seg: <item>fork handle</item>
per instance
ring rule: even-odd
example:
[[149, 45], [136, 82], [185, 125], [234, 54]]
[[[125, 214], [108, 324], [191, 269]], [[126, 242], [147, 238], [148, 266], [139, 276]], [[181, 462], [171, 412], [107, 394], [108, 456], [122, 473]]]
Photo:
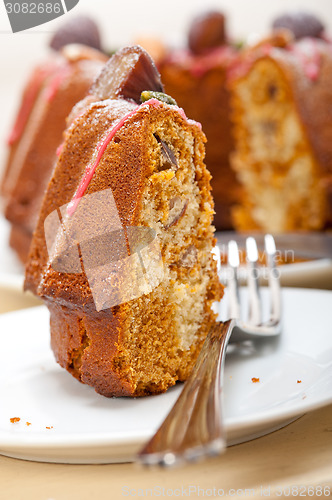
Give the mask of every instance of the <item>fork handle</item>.
[[236, 322], [235, 320], [230, 320], [224, 323], [216, 323], [208, 333], [194, 368], [180, 395], [166, 418], [155, 434], [139, 453], [137, 458], [139, 462], [145, 465], [160, 465], [169, 466], [184, 462], [195, 460], [203, 456], [218, 454], [225, 449], [226, 443], [222, 415], [222, 403], [223, 369], [227, 344]]

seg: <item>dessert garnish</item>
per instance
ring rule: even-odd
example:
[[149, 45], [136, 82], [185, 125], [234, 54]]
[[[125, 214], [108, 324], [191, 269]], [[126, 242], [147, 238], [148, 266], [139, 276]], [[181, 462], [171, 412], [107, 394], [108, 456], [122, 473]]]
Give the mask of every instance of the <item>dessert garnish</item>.
[[209, 11], [196, 17], [192, 22], [189, 30], [188, 39], [188, 45], [191, 51], [195, 54], [201, 54], [209, 50], [223, 45], [226, 43], [225, 24], [225, 17], [220, 11]]
[[66, 45], [71, 44], [81, 44], [89, 46], [96, 49], [101, 50], [100, 32], [97, 25], [90, 17], [84, 16], [76, 16], [78, 17], [71, 18], [56, 31], [50, 42], [50, 47], [57, 51]]
[[140, 100], [142, 103], [147, 101], [150, 99], [154, 98], [160, 101], [170, 105], [174, 105], [177, 106], [177, 103], [174, 98], [162, 92], [153, 91], [149, 90], [150, 91], [146, 90], [141, 93]]
[[160, 75], [153, 61], [146, 51], [141, 46], [131, 46], [122, 49], [112, 56], [104, 67], [101, 73], [92, 87], [91, 93], [100, 99], [116, 98], [121, 97], [135, 102], [140, 105], [141, 92], [147, 90], [159, 92], [163, 92], [163, 87], [160, 79]]
[[294, 11], [282, 15], [277, 18], [273, 23], [273, 28], [285, 28], [292, 32], [296, 40], [306, 37], [320, 38], [323, 34], [324, 30], [324, 26], [320, 20], [317, 17], [310, 13], [302, 11]]

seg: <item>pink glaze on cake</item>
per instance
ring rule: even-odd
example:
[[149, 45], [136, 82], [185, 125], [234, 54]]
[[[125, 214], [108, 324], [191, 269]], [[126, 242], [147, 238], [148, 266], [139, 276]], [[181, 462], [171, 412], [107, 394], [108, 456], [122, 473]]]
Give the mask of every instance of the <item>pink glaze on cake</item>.
[[101, 159], [108, 145], [115, 135], [129, 118], [137, 113], [141, 109], [147, 106], [151, 106], [156, 108], [162, 105], [161, 102], [154, 98], [153, 98], [140, 105], [137, 105], [137, 107], [127, 114], [116, 123], [114, 127], [110, 130], [105, 139], [100, 142], [97, 147], [98, 149], [96, 160], [94, 161], [92, 165], [88, 165], [79, 186], [67, 208], [67, 213], [70, 217], [74, 213], [77, 207], [80, 200], [88, 187], [90, 182]]
[[249, 52], [241, 59], [230, 65], [228, 72], [228, 77], [230, 80], [240, 78], [248, 74], [254, 62], [260, 57], [267, 57], [273, 53], [273, 51], [283, 51], [285, 50], [293, 55], [301, 66], [302, 70], [306, 77], [312, 81], [316, 81], [319, 76], [322, 62], [321, 41], [313, 38], [306, 37], [295, 43], [293, 43], [284, 48], [275, 47], [270, 44], [264, 44]]
[[319, 49], [319, 45], [317, 40], [312, 38], [305, 38], [297, 43], [289, 47], [289, 49], [295, 56], [299, 62], [306, 76], [312, 81], [314, 81], [318, 79], [320, 72], [322, 58], [321, 53]]
[[58, 157], [59, 157], [62, 151], [64, 144], [65, 143], [61, 143], [58, 147], [56, 151], [57, 158]]
[[186, 115], [183, 109], [183, 108], [176, 106], [177, 109], [179, 113], [186, 121], [188, 120]]
[[21, 105], [14, 125], [7, 139], [7, 143], [10, 147], [20, 138], [22, 134], [38, 94], [46, 78], [56, 71], [58, 65], [54, 62], [47, 65], [43, 65], [42, 67], [37, 67], [33, 73], [29, 81], [23, 94]]
[[200, 78], [210, 70], [221, 65], [228, 65], [233, 59], [236, 53], [236, 50], [228, 46], [223, 46], [207, 51], [205, 54], [197, 55], [188, 50], [182, 49], [173, 52], [167, 57], [167, 61], [171, 63], [186, 68], [195, 78]]
[[45, 91], [45, 98], [47, 102], [51, 102], [54, 98], [62, 82], [69, 76], [72, 71], [72, 69], [70, 65], [66, 64], [61, 67], [58, 70], [50, 82]]
[[257, 58], [262, 57], [268, 57], [271, 53], [274, 48], [270, 43], [265, 43], [249, 51], [245, 55], [241, 54], [239, 58], [235, 59], [229, 66], [227, 69], [227, 78], [230, 80], [237, 79], [243, 77], [248, 74]]

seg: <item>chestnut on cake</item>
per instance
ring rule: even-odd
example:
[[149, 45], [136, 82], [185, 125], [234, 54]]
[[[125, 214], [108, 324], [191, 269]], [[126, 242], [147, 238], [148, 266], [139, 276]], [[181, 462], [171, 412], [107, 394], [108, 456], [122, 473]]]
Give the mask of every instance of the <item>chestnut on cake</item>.
[[207, 333], [215, 321], [215, 315], [211, 309], [212, 303], [221, 298], [222, 290], [217, 274], [216, 263], [211, 252], [214, 245], [213, 210], [209, 174], [204, 163], [204, 135], [199, 124], [188, 119], [172, 98], [164, 94], [159, 75], [150, 57], [142, 48], [137, 46], [123, 48], [110, 59], [91, 88], [90, 95], [73, 109], [59, 158], [45, 196], [27, 264], [25, 287], [42, 297], [50, 311], [51, 343], [57, 361], [80, 381], [94, 387], [97, 392], [106, 396], [140, 396], [162, 392], [179, 380], [187, 380]]

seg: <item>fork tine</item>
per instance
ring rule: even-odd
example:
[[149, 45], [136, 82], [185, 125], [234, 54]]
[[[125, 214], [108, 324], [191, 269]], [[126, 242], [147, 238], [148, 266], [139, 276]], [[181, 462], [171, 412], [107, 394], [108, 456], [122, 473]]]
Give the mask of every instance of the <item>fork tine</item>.
[[262, 320], [261, 315], [261, 302], [259, 294], [259, 272], [257, 263], [258, 261], [258, 251], [256, 242], [253, 237], [248, 237], [246, 240], [247, 266], [248, 270], [248, 280], [249, 302], [249, 323], [256, 325], [260, 325]]
[[268, 234], [265, 237], [265, 249], [267, 256], [268, 280], [269, 285], [271, 294], [271, 308], [269, 324], [272, 326], [279, 323], [281, 318], [281, 299], [280, 286], [279, 273], [277, 268], [275, 260], [276, 256], [276, 247], [274, 239], [272, 235]]
[[229, 296], [228, 312], [230, 318], [240, 318], [240, 308], [239, 293], [238, 274], [238, 270], [240, 263], [239, 252], [237, 243], [233, 240], [228, 242], [228, 273], [227, 288]]

